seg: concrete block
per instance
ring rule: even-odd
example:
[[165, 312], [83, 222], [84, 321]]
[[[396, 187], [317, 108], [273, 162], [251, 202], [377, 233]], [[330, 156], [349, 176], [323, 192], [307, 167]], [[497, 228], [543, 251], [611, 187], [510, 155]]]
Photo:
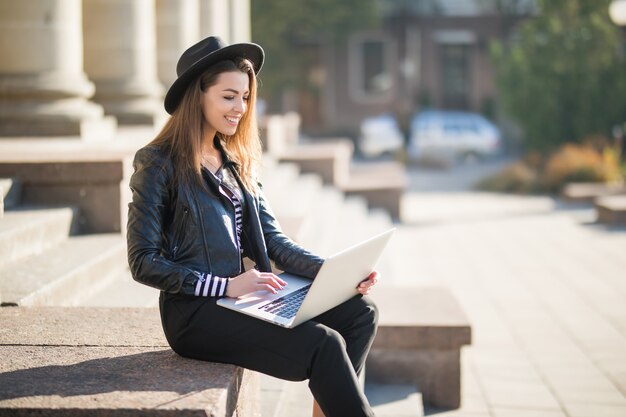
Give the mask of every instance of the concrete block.
[[464, 313], [453, 296], [447, 289], [440, 287], [380, 287], [373, 292], [372, 297], [377, 304], [380, 312], [379, 329], [367, 362], [367, 377], [370, 382], [385, 383], [416, 384], [421, 391], [425, 402], [436, 407], [449, 408], [459, 408], [461, 399], [460, 382], [460, 351], [463, 346], [471, 343], [471, 327]]
[[199, 361], [180, 357], [168, 348], [162, 333], [158, 309], [92, 308], [18, 308], [0, 308], [0, 356], [7, 359], [0, 362], [0, 414], [15, 416], [178, 416], [259, 417], [258, 377], [256, 373], [231, 365]]
[[354, 149], [351, 140], [338, 138], [339, 139], [327, 139], [304, 143], [299, 143], [294, 146], [286, 147], [277, 157], [283, 162], [289, 162], [297, 164], [303, 173], [314, 173], [321, 177], [325, 184], [338, 185], [346, 181], [349, 175], [350, 163]]
[[34, 161], [15, 162], [11, 161], [0, 162], [0, 176], [10, 176], [18, 178], [22, 185], [22, 203], [44, 205], [70, 205], [79, 208], [78, 224], [82, 233], [96, 233], [125, 232], [127, 211], [127, 206], [130, 201], [131, 195], [127, 185], [132, 171], [131, 156], [121, 156], [103, 160], [91, 155], [75, 155], [73, 160], [62, 160], [56, 157], [49, 160], [40, 157]]
[[383, 162], [379, 163], [355, 164], [350, 168], [350, 172], [347, 180], [339, 184], [339, 188], [348, 195], [359, 195], [364, 197], [368, 201], [368, 205], [373, 208], [380, 208], [385, 210], [395, 219], [401, 218], [401, 209], [402, 197], [406, 188], [408, 183], [408, 179], [403, 165], [395, 162]]
[[626, 195], [613, 195], [615, 196], [610, 196], [598, 198], [595, 203], [595, 207], [598, 215], [598, 220], [599, 222], [611, 225], [626, 225]]
[[570, 183], [565, 186], [561, 195], [566, 201], [577, 202], [592, 203], [596, 198], [601, 197], [619, 194], [626, 194], [626, 185], [619, 183]]
[[44, 184], [38, 185], [33, 184], [26, 187], [23, 193], [23, 200], [26, 204], [39, 205], [71, 205], [79, 208], [76, 220], [80, 233], [120, 233], [127, 224], [123, 219], [127, 214], [127, 202], [123, 197], [125, 192], [119, 183], [114, 184], [73, 184], [51, 185]]

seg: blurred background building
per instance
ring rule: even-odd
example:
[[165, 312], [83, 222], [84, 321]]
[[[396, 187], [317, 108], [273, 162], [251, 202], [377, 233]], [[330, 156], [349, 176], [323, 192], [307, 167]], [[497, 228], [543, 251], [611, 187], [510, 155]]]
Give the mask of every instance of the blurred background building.
[[362, 119], [386, 112], [395, 113], [406, 131], [409, 114], [426, 107], [474, 111], [493, 117], [496, 93], [494, 68], [489, 53], [489, 44], [494, 40], [506, 41], [513, 35], [518, 22], [536, 13], [535, 0], [499, 1], [472, 0], [463, 2], [444, 0], [381, 0], [375, 3], [376, 23], [350, 33], [338, 39], [330, 39], [326, 36], [304, 39], [300, 46], [307, 63], [310, 81], [305, 88], [286, 92], [280, 104], [283, 110], [296, 110], [303, 116], [303, 130], [316, 134], [339, 132], [355, 135]]

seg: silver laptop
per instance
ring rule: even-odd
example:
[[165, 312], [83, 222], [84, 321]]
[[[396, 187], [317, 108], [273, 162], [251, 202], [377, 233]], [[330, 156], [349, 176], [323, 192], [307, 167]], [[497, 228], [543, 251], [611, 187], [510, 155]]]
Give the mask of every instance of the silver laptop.
[[358, 294], [357, 285], [372, 272], [384, 248], [388, 242], [395, 228], [382, 233], [332, 256], [326, 259], [314, 280], [307, 279], [293, 274], [283, 273], [278, 275], [289, 284], [282, 290], [275, 294], [264, 291], [255, 292], [238, 298], [220, 298], [217, 303], [222, 306], [288, 328], [292, 328], [344, 302]]

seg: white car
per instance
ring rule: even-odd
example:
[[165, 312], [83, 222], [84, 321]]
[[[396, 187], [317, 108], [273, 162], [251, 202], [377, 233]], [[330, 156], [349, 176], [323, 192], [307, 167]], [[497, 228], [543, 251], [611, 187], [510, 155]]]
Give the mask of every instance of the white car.
[[499, 129], [483, 116], [475, 113], [456, 111], [445, 111], [429, 110], [418, 113], [411, 121], [411, 134], [408, 149], [408, 157], [412, 160], [429, 159], [441, 160], [447, 162], [478, 160], [499, 154], [502, 149], [502, 141]]
[[402, 149], [404, 145], [404, 136], [400, 129], [396, 120], [392, 115], [384, 114], [379, 116], [365, 119], [362, 122], [360, 128], [360, 135], [358, 145], [360, 152], [367, 157], [375, 157], [387, 154], [392, 154]]

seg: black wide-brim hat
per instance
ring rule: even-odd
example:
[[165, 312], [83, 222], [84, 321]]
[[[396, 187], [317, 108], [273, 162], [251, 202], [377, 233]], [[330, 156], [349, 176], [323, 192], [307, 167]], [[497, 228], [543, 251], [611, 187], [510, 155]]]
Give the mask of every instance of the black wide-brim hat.
[[252, 63], [256, 75], [263, 65], [264, 57], [264, 52], [260, 45], [252, 43], [240, 43], [229, 45], [225, 44], [220, 38], [211, 36], [202, 40], [189, 48], [181, 55], [176, 68], [178, 78], [174, 82], [169, 89], [165, 97], [164, 104], [165, 109], [169, 114], [173, 114], [180, 102], [187, 88], [191, 82], [213, 64], [222, 61], [241, 57], [247, 59]]

